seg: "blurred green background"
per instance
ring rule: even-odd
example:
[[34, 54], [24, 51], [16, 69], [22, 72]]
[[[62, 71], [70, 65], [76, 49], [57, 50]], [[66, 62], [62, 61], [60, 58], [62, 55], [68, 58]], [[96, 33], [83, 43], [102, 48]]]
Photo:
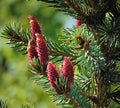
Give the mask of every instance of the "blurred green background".
[[[0, 99], [6, 100], [8, 105], [9, 105], [9, 108], [16, 108], [23, 104], [26, 104], [35, 106], [35, 108], [57, 108], [55, 104], [55, 103], [52, 102], [52, 100], [47, 94], [41, 87], [36, 85], [32, 79], [31, 81], [32, 75], [28, 70], [27, 68], [28, 64], [27, 57], [26, 55], [22, 55], [14, 51], [10, 46], [6, 44], [8, 40], [5, 39], [0, 37]], [[52, 39], [56, 42], [57, 36], [56, 34], [60, 34], [62, 26], [67, 19], [67, 16], [65, 16], [61, 13], [59, 13], [53, 9], [47, 7], [47, 4], [39, 2], [35, 0], [0, 0], [0, 31], [2, 31], [5, 26], [12, 22], [19, 23], [26, 27], [27, 29], [29, 26], [29, 22], [27, 18], [30, 14], [34, 16], [39, 20], [42, 27], [42, 30], [45, 36]]]

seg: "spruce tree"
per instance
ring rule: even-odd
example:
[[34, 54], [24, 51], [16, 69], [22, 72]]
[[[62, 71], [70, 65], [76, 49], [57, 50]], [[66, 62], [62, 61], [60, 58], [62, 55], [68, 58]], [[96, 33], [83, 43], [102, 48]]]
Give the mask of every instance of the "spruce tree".
[[52, 96], [54, 101], [56, 101], [57, 105], [61, 105], [64, 108], [114, 108], [113, 101], [117, 103], [119, 108], [120, 100], [120, 40], [120, 4], [119, 0], [37, 0], [48, 3], [50, 7], [54, 8], [59, 11], [71, 16], [76, 19], [76, 25], [71, 28], [63, 29], [63, 33], [58, 35], [60, 35], [59, 39], [59, 43], [53, 41], [45, 37], [41, 30], [41, 26], [35, 16], [29, 16], [27, 21], [29, 21], [30, 25], [29, 29], [26, 29], [19, 25], [15, 24], [11, 24], [7, 25], [3, 31], [2, 36], [8, 39], [10, 43], [14, 49], [19, 52], [28, 56], [28, 60], [30, 65], [29, 70], [35, 75], [34, 79], [37, 84], [43, 87], [45, 91], [46, 91]]

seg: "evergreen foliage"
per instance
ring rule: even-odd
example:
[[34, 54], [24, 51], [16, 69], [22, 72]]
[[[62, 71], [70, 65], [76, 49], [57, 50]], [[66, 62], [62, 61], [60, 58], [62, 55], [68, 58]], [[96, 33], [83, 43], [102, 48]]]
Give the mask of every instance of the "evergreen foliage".
[[[36, 83], [44, 88], [44, 91], [47, 91], [52, 97], [53, 95], [53, 100], [57, 102], [57, 105], [61, 105], [64, 108], [104, 108], [113, 107], [110, 103], [111, 99], [119, 105], [120, 103], [120, 85], [119, 87], [120, 81], [120, 43], [120, 12], [117, 7], [119, 3], [115, 0], [97, 0], [99, 1], [93, 0], [37, 0], [42, 1], [48, 3], [50, 7], [56, 8], [57, 10], [62, 11], [78, 19], [82, 21], [82, 25], [68, 29], [64, 29], [59, 40], [59, 44], [48, 39], [44, 37], [49, 49], [50, 53], [50, 57], [48, 62], [53, 62], [58, 65], [61, 65], [64, 57], [69, 57], [74, 66], [75, 73], [74, 77], [74, 81], [71, 86], [69, 91], [66, 90], [66, 82], [68, 79], [61, 76], [58, 80], [54, 81], [54, 82], [59, 89], [65, 91], [60, 94], [56, 93], [50, 86], [49, 82], [47, 78], [47, 66], [43, 68], [41, 62], [35, 57], [32, 64], [35, 64], [28, 69], [37, 76], [34, 79]], [[16, 25], [7, 26], [3, 32], [3, 37], [8, 39], [10, 44], [12, 44], [14, 49], [22, 53], [26, 53], [28, 42], [31, 37], [30, 31], [26, 30]], [[63, 87], [62, 89], [59, 87]], [[60, 74], [61, 70], [59, 73]]]
[[21, 54], [25, 54], [27, 51], [26, 52], [27, 49], [28, 41], [30, 38], [30, 32], [29, 34], [28, 30], [26, 30], [21, 26], [17, 24], [17, 26], [14, 22], [13, 24], [10, 24], [7, 26], [6, 27], [4, 30], [4, 34], [3, 32], [2, 37], [7, 38], [5, 39], [9, 39], [9, 42], [6, 44], [12, 44], [12, 46], [10, 46], [16, 50], [16, 51], [21, 52], [23, 53]]

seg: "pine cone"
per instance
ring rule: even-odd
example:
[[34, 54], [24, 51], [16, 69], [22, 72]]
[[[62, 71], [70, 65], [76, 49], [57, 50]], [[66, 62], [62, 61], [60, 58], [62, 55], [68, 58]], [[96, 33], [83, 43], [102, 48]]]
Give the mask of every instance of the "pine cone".
[[44, 69], [45, 66], [46, 67], [48, 59], [49, 59], [49, 50], [45, 41], [41, 34], [36, 33], [35, 35], [36, 37], [36, 49], [39, 61], [40, 61]]
[[28, 59], [31, 66], [33, 67], [33, 63], [32, 62], [34, 57], [37, 58], [37, 53], [35, 48], [35, 44], [34, 40], [31, 39], [28, 43], [27, 51], [28, 55]]
[[36, 40], [35, 32], [36, 33], [42, 34], [41, 30], [40, 25], [36, 18], [32, 16], [29, 16], [28, 18], [30, 21], [30, 29], [33, 40]]
[[61, 94], [60, 90], [58, 89], [55, 83], [56, 80], [57, 82], [59, 78], [58, 73], [56, 69], [56, 67], [53, 63], [49, 62], [47, 68], [47, 75], [49, 82], [51, 86], [52, 88], [53, 86], [53, 88], [57, 94]]
[[67, 78], [67, 86], [66, 86], [68, 91], [69, 90], [70, 90], [71, 83], [73, 82], [74, 78], [74, 71], [72, 63], [68, 57], [65, 57], [63, 63], [63, 68], [62, 66], [63, 71], [62, 72], [63, 76]]

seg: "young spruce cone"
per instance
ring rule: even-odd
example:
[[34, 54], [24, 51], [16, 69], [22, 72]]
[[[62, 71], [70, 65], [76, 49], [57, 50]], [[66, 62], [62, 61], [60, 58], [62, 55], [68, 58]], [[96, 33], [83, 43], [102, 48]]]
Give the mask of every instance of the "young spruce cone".
[[37, 53], [35, 48], [36, 46], [34, 40], [31, 39], [28, 43], [27, 51], [28, 57], [29, 62], [32, 67], [33, 67], [33, 63], [32, 62], [34, 57], [37, 58]]
[[46, 67], [48, 59], [49, 59], [49, 50], [47, 45], [44, 39], [41, 34], [37, 33], [35, 34], [36, 38], [36, 49], [39, 61], [41, 62], [41, 64], [43, 67], [44, 69]]
[[66, 86], [68, 91], [69, 89], [70, 91], [70, 87], [74, 79], [74, 72], [73, 65], [69, 58], [67, 57], [65, 57], [63, 63], [63, 67], [60, 69], [64, 69], [62, 71], [63, 76], [66, 78], [67, 78], [67, 86]]
[[[68, 57], [65, 57], [63, 63], [64, 64], [59, 66], [60, 70], [59, 70], [62, 76], [67, 79], [67, 83], [64, 83], [67, 85], [63, 85], [63, 82], [60, 81], [61, 77], [62, 78], [58, 73], [56, 69], [55, 65], [50, 62], [48, 64], [47, 69], [47, 73], [48, 79], [50, 83], [51, 86], [53, 87], [57, 94], [63, 94], [64, 92], [68, 92], [70, 89], [72, 81], [73, 83], [74, 77], [74, 73], [73, 66], [71, 62]], [[57, 85], [56, 87], [55, 81], [57, 81]], [[64, 88], [65, 87], [65, 89], [61, 89]], [[59, 90], [58, 88], [59, 86]]]
[[49, 82], [51, 86], [52, 88], [53, 86], [53, 88], [57, 94], [61, 94], [60, 90], [58, 89], [55, 83], [56, 82], [59, 80], [59, 76], [55, 66], [53, 63], [49, 62], [47, 68], [47, 75]]
[[36, 18], [32, 16], [29, 16], [28, 18], [30, 21], [30, 29], [33, 40], [36, 40], [35, 32], [36, 33], [42, 34], [41, 30], [40, 25]]

